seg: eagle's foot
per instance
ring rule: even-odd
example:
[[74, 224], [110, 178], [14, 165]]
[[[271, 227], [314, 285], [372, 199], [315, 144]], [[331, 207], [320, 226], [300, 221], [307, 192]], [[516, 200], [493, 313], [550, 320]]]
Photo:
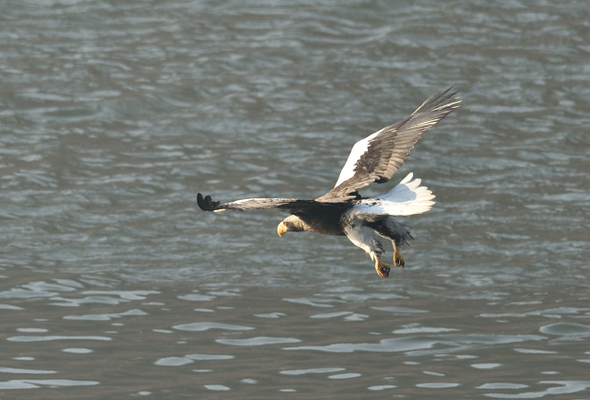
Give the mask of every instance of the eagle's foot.
[[393, 261], [395, 267], [403, 268], [405, 265], [405, 261], [403, 257], [401, 255], [398, 248], [396, 248], [394, 252]]
[[380, 259], [377, 259], [375, 263], [375, 269], [378, 275], [383, 278], [388, 278], [390, 271], [390, 267], [388, 264], [382, 263]]

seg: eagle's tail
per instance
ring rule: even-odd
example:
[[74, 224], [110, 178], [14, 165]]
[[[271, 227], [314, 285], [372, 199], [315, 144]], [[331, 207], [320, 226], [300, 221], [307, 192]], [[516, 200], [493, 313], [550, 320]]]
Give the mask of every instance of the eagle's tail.
[[396, 216], [406, 216], [424, 213], [432, 208], [434, 204], [434, 196], [430, 190], [424, 186], [420, 186], [422, 180], [418, 179], [413, 179], [413, 174], [409, 173], [400, 183], [387, 193], [363, 200], [360, 202], [359, 206], [368, 212], [380, 214], [386, 214]]

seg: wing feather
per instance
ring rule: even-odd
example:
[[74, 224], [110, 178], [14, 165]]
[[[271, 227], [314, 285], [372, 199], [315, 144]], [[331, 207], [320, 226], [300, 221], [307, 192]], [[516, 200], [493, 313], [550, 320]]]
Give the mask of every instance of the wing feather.
[[461, 101], [456, 92], [451, 92], [452, 88], [448, 88], [441, 93], [437, 91], [433, 94], [405, 120], [384, 128], [359, 141], [354, 145], [348, 158], [333, 189], [323, 196], [315, 200], [322, 202], [339, 202], [358, 197], [357, 190], [375, 182], [383, 183], [391, 179], [396, 172], [401, 167], [424, 132], [441, 120], [460, 105]]
[[213, 201], [210, 195], [204, 196], [199, 192], [197, 195], [197, 203], [201, 210], [219, 212], [227, 210], [247, 211], [260, 210], [268, 210], [281, 211], [295, 214], [318, 206], [318, 203], [312, 200], [306, 200], [282, 198], [255, 198], [243, 199], [223, 204], [218, 201]]

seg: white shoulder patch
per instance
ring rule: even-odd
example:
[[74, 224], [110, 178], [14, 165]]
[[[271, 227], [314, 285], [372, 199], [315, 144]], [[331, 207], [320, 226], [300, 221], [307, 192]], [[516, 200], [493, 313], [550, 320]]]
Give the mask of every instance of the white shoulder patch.
[[409, 173], [400, 183], [391, 190], [385, 194], [362, 200], [360, 203], [353, 207], [353, 210], [373, 214], [385, 214], [395, 216], [406, 216], [424, 213], [432, 208], [434, 204], [434, 196], [430, 190], [424, 186], [420, 186], [422, 180], [418, 179], [413, 179], [413, 174]]

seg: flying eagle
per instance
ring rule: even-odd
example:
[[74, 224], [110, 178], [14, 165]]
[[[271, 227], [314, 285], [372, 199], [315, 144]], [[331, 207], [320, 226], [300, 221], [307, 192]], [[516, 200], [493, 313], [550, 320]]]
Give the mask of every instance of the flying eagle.
[[425, 213], [433, 206], [434, 195], [410, 173], [396, 186], [385, 194], [367, 198], [361, 197], [358, 190], [375, 182], [380, 184], [389, 181], [405, 161], [423, 133], [461, 105], [461, 99], [449, 88], [442, 92], [435, 92], [406, 119], [384, 128], [359, 141], [354, 145], [333, 189], [324, 195], [314, 200], [279, 198], [254, 198], [238, 200], [224, 204], [198, 192], [197, 205], [204, 211], [218, 211], [231, 210], [246, 211], [263, 209], [280, 211], [292, 214], [277, 225], [278, 236], [290, 231], [306, 231], [330, 235], [347, 236], [352, 243], [365, 251], [374, 262], [377, 274], [385, 279], [389, 276], [390, 266], [382, 262], [385, 241], [390, 240], [394, 249], [393, 264], [397, 267], [404, 267], [405, 262], [398, 249], [413, 238], [408, 229], [393, 217]]

